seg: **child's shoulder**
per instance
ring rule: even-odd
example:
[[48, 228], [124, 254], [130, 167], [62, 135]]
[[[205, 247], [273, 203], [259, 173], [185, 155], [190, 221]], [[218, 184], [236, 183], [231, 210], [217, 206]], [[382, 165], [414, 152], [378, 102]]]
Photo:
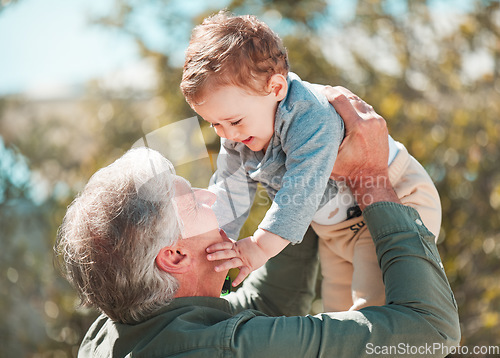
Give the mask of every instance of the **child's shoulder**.
[[324, 108], [330, 111], [331, 107], [325, 96], [317, 92], [314, 88], [314, 86], [307, 82], [302, 80], [298, 75], [290, 71], [287, 77], [288, 89], [287, 94], [281, 105], [285, 110], [290, 110], [299, 103], [308, 107]]
[[287, 80], [289, 85], [287, 95], [283, 101], [279, 104], [275, 119], [275, 130], [282, 142], [295, 138], [305, 138], [309, 137], [314, 133], [322, 133], [325, 138], [332, 138], [338, 134], [344, 132], [343, 121], [334, 108], [327, 100], [325, 96], [315, 90], [314, 86], [307, 82], [303, 81], [295, 73], [289, 73]]

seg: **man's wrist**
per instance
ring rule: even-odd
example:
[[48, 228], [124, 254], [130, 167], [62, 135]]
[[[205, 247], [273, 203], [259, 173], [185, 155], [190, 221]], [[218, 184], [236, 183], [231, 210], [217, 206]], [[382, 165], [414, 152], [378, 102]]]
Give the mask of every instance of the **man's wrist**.
[[361, 210], [363, 210], [370, 205], [377, 202], [390, 202], [401, 203], [392, 186], [387, 172], [375, 173], [371, 175], [365, 175], [357, 177], [354, 179], [350, 179], [346, 180], [346, 183], [350, 188]]
[[426, 231], [424, 231], [425, 226], [423, 224], [418, 213], [415, 209], [405, 205], [392, 202], [377, 202], [366, 208], [363, 212], [364, 221], [365, 221], [375, 242], [375, 243], [381, 238], [387, 237], [388, 235], [418, 230], [423, 236], [427, 235]]

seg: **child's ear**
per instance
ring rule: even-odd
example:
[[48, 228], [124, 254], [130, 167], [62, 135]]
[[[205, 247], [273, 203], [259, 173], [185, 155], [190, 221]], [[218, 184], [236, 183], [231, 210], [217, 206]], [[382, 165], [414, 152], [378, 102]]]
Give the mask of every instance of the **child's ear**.
[[268, 82], [268, 91], [275, 96], [278, 101], [280, 101], [286, 97], [288, 84], [285, 76], [281, 74], [275, 74], [273, 75], [272, 75]]
[[183, 249], [175, 246], [173, 247], [165, 247], [161, 249], [157, 256], [155, 260], [157, 266], [163, 271], [170, 273], [183, 273], [188, 271], [189, 267], [191, 261], [189, 256], [181, 250]]

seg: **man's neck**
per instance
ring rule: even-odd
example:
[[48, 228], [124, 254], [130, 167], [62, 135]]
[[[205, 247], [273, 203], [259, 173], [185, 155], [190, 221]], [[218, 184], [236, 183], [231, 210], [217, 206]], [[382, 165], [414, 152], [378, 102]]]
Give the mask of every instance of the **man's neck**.
[[174, 296], [175, 298], [182, 297], [193, 297], [197, 296], [212, 297], [220, 297], [223, 285], [223, 281], [219, 280], [215, 281], [214, 279], [206, 279], [206, 277], [198, 276], [194, 277], [186, 275], [178, 275], [183, 277], [177, 277], [179, 284], [179, 288]]

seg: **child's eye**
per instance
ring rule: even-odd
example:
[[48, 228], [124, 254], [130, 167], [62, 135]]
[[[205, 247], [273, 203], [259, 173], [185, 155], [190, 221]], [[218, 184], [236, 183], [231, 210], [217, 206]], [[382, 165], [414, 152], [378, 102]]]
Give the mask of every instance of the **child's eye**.
[[215, 128], [213, 127], [219, 126], [219, 123], [211, 123], [210, 126], [210, 128]]
[[238, 125], [242, 120], [243, 119], [240, 119], [234, 122], [231, 122], [231, 125], [234, 126]]

